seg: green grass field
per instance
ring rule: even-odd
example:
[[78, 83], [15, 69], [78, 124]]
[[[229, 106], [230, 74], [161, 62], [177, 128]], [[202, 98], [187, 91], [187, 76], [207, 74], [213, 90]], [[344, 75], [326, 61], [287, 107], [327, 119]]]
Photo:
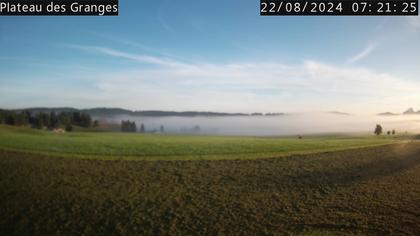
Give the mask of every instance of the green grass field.
[[420, 235], [420, 142], [404, 137], [381, 137], [323, 136], [300, 139], [273, 137], [238, 137], [178, 136], [80, 132], [76, 133], [56, 134], [46, 131], [0, 126], [0, 235], [382, 235]]
[[231, 159], [269, 157], [318, 152], [333, 151], [346, 149], [388, 144], [405, 140], [405, 137], [376, 137], [372, 135], [368, 136], [310, 136], [303, 139], [278, 137], [233, 137], [211, 136], [160, 135], [146, 134], [106, 133], [81, 132], [58, 134], [47, 131], [43, 131], [26, 128], [20, 128], [4, 126], [0, 126], [0, 149], [9, 150], [16, 150], [47, 155], [79, 157], [109, 158], [144, 159], [152, 160], [209, 159]]

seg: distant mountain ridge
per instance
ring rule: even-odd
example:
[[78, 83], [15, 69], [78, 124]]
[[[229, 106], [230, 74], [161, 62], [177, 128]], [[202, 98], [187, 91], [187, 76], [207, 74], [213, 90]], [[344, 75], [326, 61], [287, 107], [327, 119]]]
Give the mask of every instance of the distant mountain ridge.
[[410, 108], [403, 113], [405, 115], [417, 114], [420, 114], [420, 110], [416, 112], [413, 108]]
[[329, 111], [327, 112], [326, 113], [338, 115], [350, 116], [352, 114], [338, 111]]
[[[173, 116], [186, 117], [205, 116], [209, 117], [226, 116], [280, 116], [287, 115], [287, 113], [243, 113], [214, 112], [208, 111], [170, 111], [154, 110], [134, 111], [126, 109], [120, 108], [108, 108], [102, 107], [96, 108], [80, 109], [69, 107], [56, 107], [52, 108], [48, 107], [32, 107], [34, 108], [14, 109], [10, 109], [13, 111], [28, 111], [32, 113], [49, 113], [53, 111], [57, 113], [66, 112], [83, 112], [95, 117], [117, 116], [120, 115], [141, 116], [150, 117], [164, 117]], [[401, 113], [386, 112], [375, 114], [381, 116], [415, 115], [420, 115], [420, 111], [415, 111], [412, 107]], [[324, 113], [339, 115], [343, 115], [348, 116], [352, 114], [338, 111], [328, 111]]]
[[233, 113], [213, 112], [205, 111], [207, 112], [193, 111], [184, 111], [180, 112], [174, 111], [162, 111], [158, 110], [138, 111], [134, 111], [126, 109], [118, 108], [97, 108], [83, 109], [79, 109], [68, 107], [59, 107], [55, 108], [41, 107], [36, 108], [14, 109], [14, 111], [28, 111], [32, 113], [49, 113], [53, 111], [58, 113], [65, 112], [83, 112], [95, 117], [115, 116], [122, 115], [140, 116], [159, 117], [177, 116], [182, 117], [208, 116], [214, 117], [221, 116], [275, 116], [286, 115], [283, 113]]
[[415, 111], [413, 108], [410, 108], [408, 109], [401, 114], [399, 113], [386, 112], [377, 114], [377, 115], [382, 116], [390, 116], [407, 115], [420, 115], [420, 109], [419, 111]]
[[385, 113], [380, 113], [376, 115], [383, 116], [398, 116], [401, 114], [389, 112], [383, 112]]

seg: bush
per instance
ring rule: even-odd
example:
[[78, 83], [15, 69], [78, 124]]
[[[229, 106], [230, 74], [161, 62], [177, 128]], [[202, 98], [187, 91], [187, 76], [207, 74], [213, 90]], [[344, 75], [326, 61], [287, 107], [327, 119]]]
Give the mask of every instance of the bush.
[[65, 131], [68, 132], [72, 132], [73, 128], [71, 124], [67, 124], [65, 127]]

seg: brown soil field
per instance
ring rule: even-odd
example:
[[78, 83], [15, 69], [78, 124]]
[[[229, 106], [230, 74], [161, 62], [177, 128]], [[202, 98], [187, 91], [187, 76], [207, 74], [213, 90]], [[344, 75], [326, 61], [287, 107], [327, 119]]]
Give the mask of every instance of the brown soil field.
[[253, 160], [173, 161], [149, 161], [99, 160], [74, 158], [49, 157], [0, 150], [0, 235], [223, 235], [403, 235], [420, 235], [420, 142], [384, 146], [335, 152]]

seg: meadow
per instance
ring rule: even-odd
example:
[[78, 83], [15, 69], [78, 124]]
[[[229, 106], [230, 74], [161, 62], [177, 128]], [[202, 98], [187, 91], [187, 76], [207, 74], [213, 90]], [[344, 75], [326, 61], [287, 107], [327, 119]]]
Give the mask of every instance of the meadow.
[[349, 135], [331, 135], [309, 136], [299, 139], [295, 137], [256, 137], [173, 135], [106, 132], [72, 132], [61, 134], [40, 130], [7, 126], [0, 126], [0, 149], [16, 151], [21, 151], [46, 155], [91, 158], [110, 159], [114, 158], [136, 160], [179, 160], [212, 159], [234, 159], [259, 158], [318, 152], [332, 151], [389, 144], [406, 140], [411, 136], [387, 136], [377, 137], [370, 135], [353, 136]]
[[0, 127], [0, 235], [420, 235], [420, 145], [416, 137], [392, 137], [315, 136], [302, 139], [274, 137], [231, 137], [151, 135], [108, 133], [77, 133], [55, 134], [51, 132], [11, 127]]

